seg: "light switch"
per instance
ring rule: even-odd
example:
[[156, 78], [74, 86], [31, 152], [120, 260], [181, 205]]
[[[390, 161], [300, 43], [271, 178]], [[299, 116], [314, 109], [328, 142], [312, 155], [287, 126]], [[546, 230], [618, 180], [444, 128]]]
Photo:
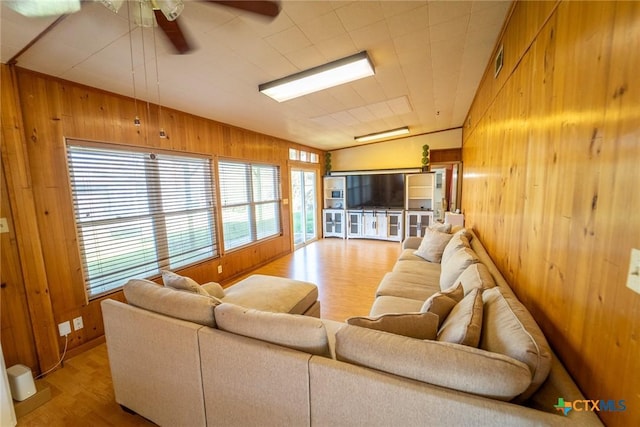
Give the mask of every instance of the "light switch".
[[0, 218], [0, 233], [7, 233], [9, 232], [8, 221], [7, 223], [7, 218]]
[[627, 282], [627, 287], [640, 294], [640, 249], [632, 248], [631, 250], [631, 254], [629, 270]]

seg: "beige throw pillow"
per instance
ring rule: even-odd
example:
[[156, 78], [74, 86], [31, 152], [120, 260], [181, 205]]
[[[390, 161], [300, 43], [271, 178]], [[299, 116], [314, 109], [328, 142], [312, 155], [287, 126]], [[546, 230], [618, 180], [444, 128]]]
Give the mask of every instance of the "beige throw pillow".
[[434, 294], [426, 300], [421, 309], [421, 312], [425, 312], [432, 313], [438, 316], [438, 327], [439, 329], [455, 305], [462, 300], [464, 290], [462, 284], [457, 285], [459, 286], [452, 287], [444, 291], [438, 292]]
[[209, 282], [207, 283], [202, 285], [201, 288], [207, 292], [207, 294], [216, 298], [221, 299], [225, 297], [225, 293], [224, 290], [220, 284], [216, 282]]
[[437, 315], [429, 312], [421, 313], [391, 313], [373, 317], [352, 317], [347, 319], [348, 324], [387, 332], [408, 337], [419, 339], [427, 339], [432, 340], [436, 338], [439, 324], [439, 320]]
[[470, 291], [451, 311], [443, 323], [438, 333], [437, 340], [453, 343], [461, 344], [473, 347], [478, 347], [480, 340], [482, 325], [483, 306], [482, 289], [476, 288]]
[[434, 223], [430, 226], [428, 228], [435, 231], [446, 233], [451, 233], [452, 225], [450, 224], [446, 224], [435, 222], [437, 223]]
[[194, 293], [205, 296], [210, 296], [210, 294], [200, 286], [197, 282], [192, 279], [188, 277], [182, 276], [170, 271], [164, 270], [162, 272], [162, 277], [164, 285], [173, 289], [186, 291]]
[[425, 234], [419, 247], [414, 253], [416, 255], [428, 261], [436, 263], [440, 263], [444, 249], [449, 242], [452, 236], [451, 234], [441, 232], [426, 228], [425, 230]]

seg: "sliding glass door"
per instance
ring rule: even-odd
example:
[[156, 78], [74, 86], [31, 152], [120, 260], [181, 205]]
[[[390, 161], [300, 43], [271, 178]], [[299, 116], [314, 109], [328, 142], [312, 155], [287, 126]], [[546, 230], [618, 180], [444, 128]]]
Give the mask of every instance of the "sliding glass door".
[[313, 171], [293, 169], [291, 173], [292, 197], [293, 228], [294, 238], [294, 245], [297, 247], [317, 238], [316, 199], [316, 173]]

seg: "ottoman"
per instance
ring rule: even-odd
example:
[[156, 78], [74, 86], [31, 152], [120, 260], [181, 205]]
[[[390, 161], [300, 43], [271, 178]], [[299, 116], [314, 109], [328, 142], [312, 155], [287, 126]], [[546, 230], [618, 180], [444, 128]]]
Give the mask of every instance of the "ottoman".
[[318, 299], [318, 293], [317, 286], [312, 283], [274, 276], [256, 274], [248, 277], [229, 287], [224, 289], [225, 296], [220, 299], [224, 302], [264, 311], [308, 315], [306, 316], [320, 317], [320, 303]]

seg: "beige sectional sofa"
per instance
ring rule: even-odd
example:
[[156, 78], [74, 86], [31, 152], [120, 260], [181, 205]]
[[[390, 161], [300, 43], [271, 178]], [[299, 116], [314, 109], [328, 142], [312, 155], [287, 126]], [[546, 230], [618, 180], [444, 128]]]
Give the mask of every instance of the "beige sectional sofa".
[[[351, 318], [347, 324], [316, 318], [317, 310], [288, 312], [296, 305], [296, 298], [281, 306], [263, 301], [274, 296], [263, 290], [259, 297], [246, 296], [255, 285], [225, 290], [220, 299], [164, 288], [146, 281], [132, 280], [124, 289], [129, 305], [108, 299], [102, 302], [107, 344], [117, 403], [159, 424], [169, 426], [238, 425], [284, 426], [497, 425], [602, 425], [594, 413], [571, 411], [566, 417], [554, 408], [560, 397], [566, 402], [585, 399], [551, 349], [533, 318], [512, 292], [476, 236], [469, 230], [461, 230], [448, 240], [439, 262], [430, 262], [414, 254], [423, 240], [408, 239], [396, 264], [379, 285], [370, 318]], [[433, 327], [431, 339], [420, 339], [401, 333], [387, 333], [389, 325], [415, 333]], [[444, 306], [439, 303], [455, 296], [458, 300], [444, 317], [434, 314]], [[263, 276], [256, 280], [269, 288], [269, 277]]]

